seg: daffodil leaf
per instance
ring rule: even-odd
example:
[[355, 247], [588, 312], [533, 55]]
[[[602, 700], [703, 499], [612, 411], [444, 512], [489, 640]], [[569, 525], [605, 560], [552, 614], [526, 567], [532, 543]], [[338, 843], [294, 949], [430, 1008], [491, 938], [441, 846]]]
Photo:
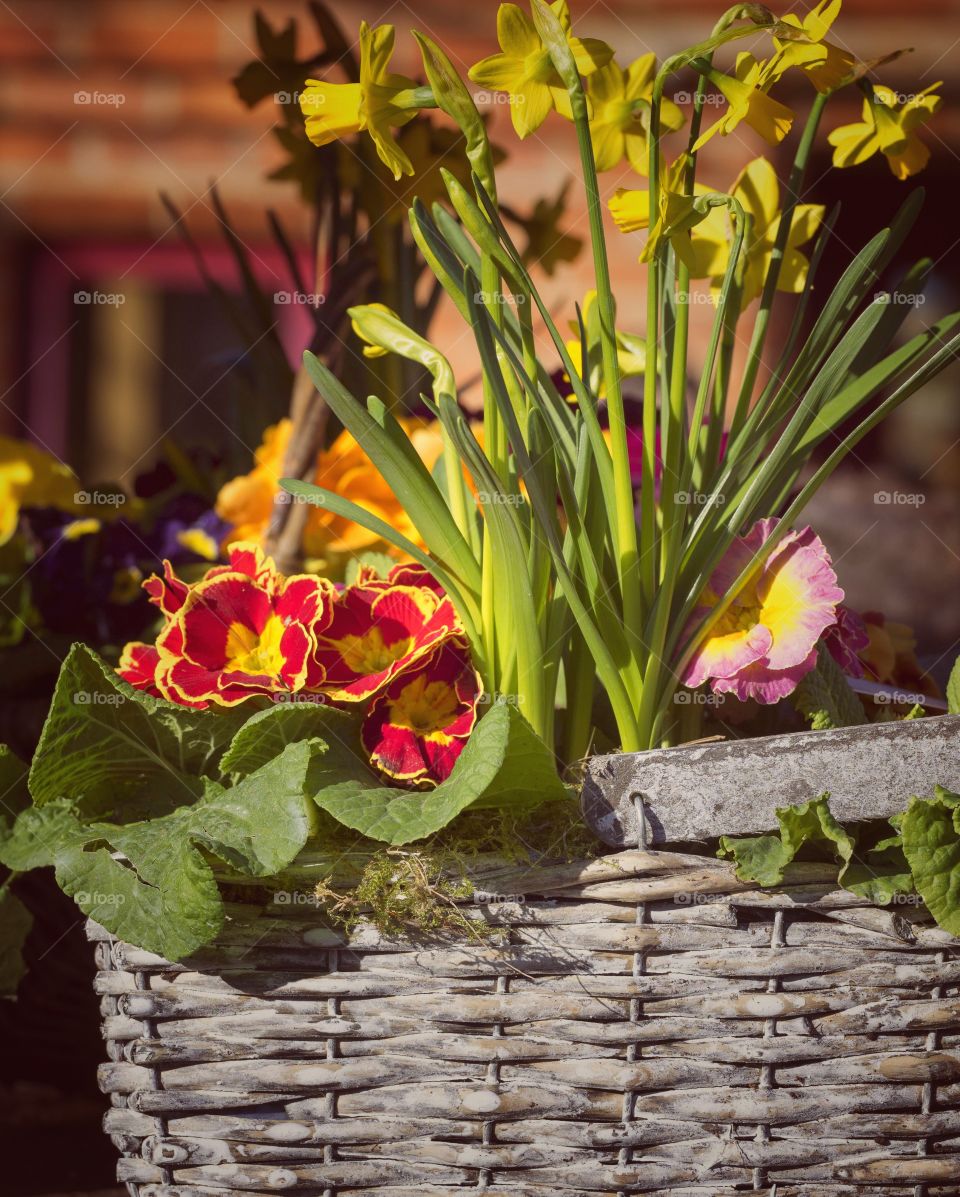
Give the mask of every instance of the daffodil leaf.
[[464, 135], [466, 142], [466, 152], [473, 171], [481, 180], [485, 189], [490, 196], [496, 197], [496, 181], [492, 153], [485, 126], [471, 94], [451, 61], [437, 43], [423, 33], [414, 30], [413, 35], [420, 48], [425, 72], [437, 103], [444, 112], [453, 119]]
[[131, 813], [145, 801], [172, 807], [200, 796], [203, 777], [216, 777], [219, 758], [250, 713], [249, 707], [203, 712], [158, 699], [128, 685], [90, 649], [79, 643], [72, 648], [63, 664], [29, 777], [30, 792], [37, 807], [62, 797], [82, 805], [89, 815]]
[[0, 845], [0, 861], [18, 871], [52, 864], [59, 884], [88, 915], [120, 938], [176, 961], [213, 939], [222, 926], [225, 912], [208, 854], [249, 876], [272, 876], [291, 862], [306, 842], [311, 825], [305, 790], [310, 762], [323, 746], [307, 740], [290, 745], [260, 769], [230, 788], [208, 780], [202, 799], [158, 818], [124, 825], [85, 821], [72, 801], [56, 799], [22, 813], [9, 836]]
[[539, 739], [513, 704], [495, 705], [478, 723], [448, 779], [431, 791], [409, 792], [377, 785], [373, 774], [359, 765], [343, 764], [337, 781], [337, 769], [329, 769], [322, 757], [310, 776], [321, 786], [313, 796], [318, 806], [341, 823], [374, 840], [398, 846], [422, 839], [448, 825], [457, 815], [469, 807], [531, 808], [542, 803], [566, 798], [566, 791], [558, 776], [551, 750]]

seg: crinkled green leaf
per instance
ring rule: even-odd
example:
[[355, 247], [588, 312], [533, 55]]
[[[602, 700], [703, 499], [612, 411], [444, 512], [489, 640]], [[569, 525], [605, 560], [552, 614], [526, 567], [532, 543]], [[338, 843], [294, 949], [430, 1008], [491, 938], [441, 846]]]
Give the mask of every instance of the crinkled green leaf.
[[[871, 823], [858, 825], [859, 836], [855, 837], [838, 823], [829, 810], [828, 795], [813, 801], [778, 810], [779, 834], [740, 838], [726, 837], [721, 838], [720, 855], [734, 858], [740, 879], [766, 886], [781, 884], [787, 867], [801, 851], [838, 861], [838, 885], [878, 905], [888, 904], [898, 895], [914, 893], [914, 883], [899, 833], [891, 836]], [[888, 822], [899, 832], [903, 816], [896, 816]]]
[[218, 766], [222, 775], [237, 774], [245, 776], [259, 769], [283, 751], [289, 744], [304, 740], [322, 739], [326, 743], [353, 744], [356, 738], [356, 722], [350, 715], [322, 703], [303, 700], [276, 704], [251, 716], [237, 732]]
[[59, 885], [76, 900], [82, 910], [119, 937], [176, 961], [211, 940], [223, 925], [223, 905], [206, 852], [250, 876], [270, 876], [282, 869], [296, 856], [308, 838], [310, 823], [305, 784], [310, 762], [319, 746], [308, 740], [290, 745], [255, 773], [229, 788], [208, 780], [202, 799], [159, 818], [120, 826], [101, 822], [83, 823], [74, 804], [62, 799], [22, 813], [9, 837], [0, 846], [0, 859], [11, 868], [24, 869], [53, 864]]
[[7, 888], [0, 888], [0, 998], [14, 996], [25, 971], [22, 949], [33, 923], [32, 916], [20, 900]]
[[898, 834], [881, 840], [869, 849], [858, 842], [856, 853], [840, 873], [839, 881], [843, 887], [877, 905], [887, 905], [899, 895], [915, 893], [915, 887], [910, 867], [903, 850], [902, 836]]
[[517, 810], [566, 797], [566, 791], [557, 774], [553, 755], [513, 705], [497, 705], [479, 722], [448, 779], [431, 791], [409, 792], [377, 785], [372, 773], [359, 764], [323, 773], [313, 769], [310, 779], [320, 787], [314, 796], [318, 805], [342, 823], [375, 840], [398, 846], [427, 837], [447, 825], [465, 808], [508, 806]]
[[960, 934], [960, 796], [938, 787], [933, 799], [914, 798], [900, 820], [904, 852], [911, 869], [917, 890], [940, 927], [955, 935]]
[[830, 851], [844, 863], [850, 860], [855, 846], [852, 837], [838, 824], [829, 811], [827, 794], [804, 803], [776, 810], [780, 827], [779, 834], [740, 838], [721, 837], [720, 854], [735, 859], [738, 876], [743, 880], [756, 882], [763, 886], [777, 885], [783, 881], [784, 871], [804, 845], [811, 843], [829, 847]]
[[841, 669], [827, 649], [822, 646], [818, 650], [817, 664], [801, 681], [794, 692], [793, 699], [797, 708], [810, 722], [813, 730], [823, 730], [864, 724], [866, 719], [861, 703], [849, 685]]
[[81, 804], [90, 815], [121, 812], [126, 802], [149, 796], [152, 804], [163, 802], [169, 807], [197, 798], [202, 788], [199, 778], [217, 776], [217, 761], [250, 713], [249, 707], [218, 711], [198, 711], [157, 699], [131, 687], [90, 649], [79, 643], [72, 648], [63, 665], [29, 776], [30, 791], [37, 806], [62, 798]]

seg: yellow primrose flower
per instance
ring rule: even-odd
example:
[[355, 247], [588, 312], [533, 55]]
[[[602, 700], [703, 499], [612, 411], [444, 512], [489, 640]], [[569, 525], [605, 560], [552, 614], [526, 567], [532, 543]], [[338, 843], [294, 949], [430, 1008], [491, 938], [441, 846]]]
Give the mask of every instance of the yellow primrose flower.
[[15, 534], [21, 506], [34, 506], [54, 507], [65, 512], [73, 512], [79, 508], [76, 497], [79, 487], [78, 480], [71, 470], [52, 456], [29, 442], [0, 436], [0, 545], [7, 543]]
[[875, 84], [872, 95], [864, 100], [861, 122], [840, 127], [829, 134], [828, 140], [834, 148], [833, 165], [842, 168], [860, 164], [879, 151], [886, 157], [891, 170], [898, 179], [904, 180], [923, 169], [930, 158], [930, 150], [915, 132], [916, 128], [927, 121], [941, 106], [942, 96], [931, 94], [942, 84], [938, 82], [921, 92], [908, 97], [901, 97], [887, 87]]
[[389, 73], [388, 69], [394, 46], [394, 26], [384, 25], [372, 28], [364, 21], [360, 28], [360, 79], [358, 83], [335, 84], [309, 78], [300, 97], [300, 107], [306, 119], [306, 131], [310, 141], [319, 146], [364, 130], [371, 135], [380, 158], [391, 170], [398, 181], [403, 173], [413, 174], [413, 167], [409, 158], [397, 142], [392, 130], [407, 123], [417, 114], [417, 109], [397, 106], [398, 96], [415, 88], [415, 82], [407, 77]]
[[[517, 4], [505, 3], [499, 6], [497, 20], [498, 41], [502, 52], [491, 56], [474, 65], [468, 73], [470, 79], [481, 87], [509, 93], [512, 122], [517, 135], [522, 139], [535, 132], [555, 107], [569, 115], [568, 95], [531, 18]], [[613, 55], [611, 47], [596, 39], [581, 39], [573, 36], [567, 0], [554, 0], [550, 7], [561, 22], [581, 75], [587, 76], [610, 61]]]
[[[599, 312], [596, 305], [597, 293], [595, 289], [586, 293], [581, 310], [581, 314], [588, 341], [588, 354], [587, 371], [585, 375], [579, 322], [571, 321], [569, 326], [574, 336], [565, 343], [577, 372], [600, 399], [605, 397], [599, 334]], [[622, 378], [642, 375], [645, 367], [646, 351], [645, 341], [641, 337], [615, 330], [618, 367]]]
[[[750, 241], [746, 243], [741, 302], [744, 306], [760, 295], [769, 269], [780, 226], [780, 187], [775, 170], [767, 159], [759, 156], [745, 167], [735, 181], [730, 193], [741, 205], [751, 220]], [[799, 248], [814, 236], [823, 218], [824, 206], [815, 204], [798, 204], [794, 210], [777, 284], [778, 291], [800, 293], [804, 288], [809, 262]], [[697, 237], [702, 245], [712, 244], [712, 265], [710, 276], [715, 289], [719, 287], [728, 262], [731, 237], [728, 212], [722, 208], [713, 208], [697, 229]]]
[[651, 228], [640, 262], [649, 262], [657, 248], [665, 239], [670, 241], [678, 257], [688, 268], [692, 278], [708, 277], [713, 271], [716, 254], [713, 242], [703, 243], [691, 236], [691, 231], [706, 218], [706, 212], [698, 210], [695, 204], [696, 198], [710, 193], [710, 189], [697, 183], [692, 195], [685, 192], [685, 178], [689, 157], [683, 154], [665, 170], [661, 183], [658, 215], [650, 228], [650, 196], [648, 191], [618, 189], [607, 205], [618, 228], [625, 233]]
[[745, 123], [771, 144], [778, 144], [788, 134], [795, 118], [791, 109], [770, 97], [767, 92], [782, 72], [782, 59], [778, 56], [768, 62], [758, 62], [750, 53], [741, 53], [737, 58], [735, 78], [712, 68], [706, 75], [728, 101], [728, 108], [722, 117], [703, 133], [693, 147], [695, 152], [717, 133], [726, 136], [740, 124]]
[[842, 0], [823, 0], [802, 18], [791, 12], [781, 17], [781, 22], [798, 30], [802, 36], [801, 40], [774, 39], [781, 71], [795, 66], [803, 69], [819, 92], [828, 93], [836, 89], [855, 67], [855, 57], [846, 50], [826, 41], [826, 35], [840, 12]]
[[[590, 128], [598, 172], [617, 167], [625, 155], [634, 171], [645, 175], [647, 171], [649, 109], [656, 67], [655, 55], [650, 53], [639, 57], [626, 71], [613, 60], [590, 76], [587, 91], [592, 104]], [[684, 125], [683, 113], [671, 100], [664, 100], [661, 109], [661, 126], [664, 132], [674, 131]]]

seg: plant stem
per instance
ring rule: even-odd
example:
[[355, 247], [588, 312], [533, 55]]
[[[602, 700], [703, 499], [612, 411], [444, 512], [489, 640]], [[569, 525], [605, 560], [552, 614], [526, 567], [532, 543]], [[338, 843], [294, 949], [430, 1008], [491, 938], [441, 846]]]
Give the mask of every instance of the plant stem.
[[629, 640], [637, 642], [643, 619], [643, 599], [638, 568], [638, 542], [633, 490], [629, 461], [626, 423], [616, 342], [616, 315], [603, 227], [603, 216], [596, 165], [590, 133], [586, 98], [580, 82], [570, 93], [571, 105], [575, 121], [586, 195], [595, 272], [604, 386], [607, 401], [614, 484], [617, 568], [625, 628]]
[[793, 218], [797, 205], [815, 137], [829, 94], [818, 92], [809, 112], [787, 184], [787, 196], [780, 218], [777, 235], [765, 281], [748, 351], [747, 360], [731, 428], [731, 437], [741, 428], [749, 409], [757, 377], [762, 361], [762, 356], [783, 260]]

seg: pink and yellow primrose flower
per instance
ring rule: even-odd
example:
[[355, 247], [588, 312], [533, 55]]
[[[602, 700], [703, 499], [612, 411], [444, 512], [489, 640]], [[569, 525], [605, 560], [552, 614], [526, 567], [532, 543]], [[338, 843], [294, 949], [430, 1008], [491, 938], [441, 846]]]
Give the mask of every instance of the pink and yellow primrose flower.
[[315, 663], [320, 682], [311, 681], [311, 688], [319, 688], [332, 700], [345, 702], [365, 701], [380, 691], [396, 677], [421, 661], [443, 641], [464, 633], [452, 603], [445, 595], [421, 584], [397, 585], [387, 579], [355, 585], [342, 592], [334, 603], [330, 623], [318, 638]]
[[373, 765], [390, 779], [420, 786], [439, 784], [448, 777], [476, 723], [480, 680], [465, 648], [458, 641], [448, 641], [434, 651], [423, 664], [394, 678], [373, 701], [362, 728], [362, 741]]
[[[837, 622], [837, 606], [844, 598], [824, 544], [809, 528], [789, 532], [715, 625], [691, 659], [680, 681], [691, 689], [709, 681], [714, 693], [731, 693], [741, 700], [754, 699], [763, 704], [773, 704], [789, 694], [816, 663], [816, 645], [825, 631]], [[718, 603], [779, 523], [776, 519], [760, 520], [747, 535], [736, 540], [713, 575], [693, 618], [696, 623]]]
[[151, 598], [167, 618], [156, 644], [154, 677], [149, 676], [150, 657], [137, 644], [126, 647], [121, 663], [122, 675], [143, 690], [153, 685], [163, 698], [202, 709], [212, 705], [233, 706], [252, 696], [286, 694], [319, 684], [324, 679], [315, 659], [317, 635], [331, 620], [334, 590], [328, 582], [307, 574], [284, 579], [256, 545], [241, 544], [231, 548], [229, 564], [212, 568], [201, 581], [187, 587], [164, 562], [164, 578], [153, 577], [144, 584]]

